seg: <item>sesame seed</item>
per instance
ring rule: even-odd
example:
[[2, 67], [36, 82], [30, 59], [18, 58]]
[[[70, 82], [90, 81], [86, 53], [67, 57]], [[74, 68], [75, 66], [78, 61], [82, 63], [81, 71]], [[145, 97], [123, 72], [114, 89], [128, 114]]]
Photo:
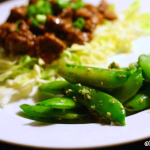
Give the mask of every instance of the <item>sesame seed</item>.
[[138, 79], [140, 77], [138, 76], [135, 78]]
[[111, 102], [114, 104], [115, 102], [114, 98]]
[[102, 87], [104, 83], [102, 82], [100, 84]]
[[123, 78], [126, 78], [126, 75], [122, 75]]
[[140, 99], [141, 104], [143, 101], [143, 99]]
[[82, 91], [83, 90], [79, 90], [78, 93], [81, 93]]
[[70, 89], [67, 90], [70, 92], [72, 92], [72, 90]]
[[62, 103], [67, 101], [65, 100], [61, 100]]
[[73, 99], [76, 103], [77, 102], [77, 98], [74, 96], [73, 95]]
[[91, 109], [95, 109], [95, 106], [93, 105], [92, 104]]
[[70, 90], [69, 88], [66, 92], [66, 94], [73, 91], [71, 89]]
[[87, 71], [91, 71], [91, 68], [87, 68]]
[[126, 78], [126, 75], [117, 74], [117, 78], [118, 77]]
[[122, 109], [124, 109], [124, 107], [122, 106], [119, 107]]
[[106, 115], [111, 116], [111, 113], [109, 112], [106, 113], [108, 114]]
[[76, 86], [81, 86], [81, 83], [77, 83], [79, 84], [76, 84]]
[[87, 95], [87, 98], [90, 99], [91, 99], [91, 97], [88, 93]]

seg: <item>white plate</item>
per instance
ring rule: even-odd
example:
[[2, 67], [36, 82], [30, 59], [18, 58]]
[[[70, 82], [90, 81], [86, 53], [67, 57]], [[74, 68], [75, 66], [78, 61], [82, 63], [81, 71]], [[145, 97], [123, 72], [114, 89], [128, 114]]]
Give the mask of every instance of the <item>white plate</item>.
[[[126, 126], [114, 126], [106, 125], [95, 123], [89, 123], [81, 124], [83, 123], [73, 124], [59, 124], [61, 123], [55, 124], [56, 123], [51, 124], [38, 122], [20, 117], [16, 114], [20, 111], [19, 105], [26, 103], [31, 104], [35, 102], [31, 99], [23, 99], [9, 104], [3, 109], [0, 108], [0, 141], [2, 141], [19, 145], [23, 145], [32, 147], [45, 148], [83, 148], [106, 147], [111, 146], [128, 143], [147, 138], [150, 138], [150, 113], [146, 110], [137, 114], [127, 117], [126, 118]], [[150, 47], [150, 38], [149, 37], [145, 38], [141, 38], [134, 43], [133, 54], [126, 56], [114, 57], [125, 65], [132, 61], [136, 61], [139, 54], [142, 53], [149, 53]], [[11, 1], [0, 5], [0, 12], [1, 16], [0, 19], [0, 23], [4, 22], [9, 13], [9, 9], [17, 5], [21, 5], [27, 1], [21, 0], [23, 1], [17, 0], [19, 1]], [[109, 0], [108, 2], [115, 3], [119, 11], [124, 9], [133, 1], [131, 0], [122, 1], [116, 0]], [[150, 1], [146, 0], [142, 0], [142, 10], [147, 11], [150, 4]], [[94, 0], [95, 5], [99, 1]]]

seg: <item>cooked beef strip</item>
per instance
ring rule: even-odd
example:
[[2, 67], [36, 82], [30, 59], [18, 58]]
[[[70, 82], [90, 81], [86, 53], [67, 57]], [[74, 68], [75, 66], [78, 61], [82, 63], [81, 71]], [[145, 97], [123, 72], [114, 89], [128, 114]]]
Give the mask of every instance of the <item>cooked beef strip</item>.
[[40, 36], [35, 39], [35, 45], [34, 49], [31, 49], [28, 53], [29, 55], [34, 57], [41, 58], [47, 63], [49, 63], [55, 59], [59, 57], [60, 53], [62, 53], [62, 52], [65, 48], [65, 44], [52, 33], [45, 33], [44, 35]]
[[102, 0], [99, 6], [98, 7], [99, 11], [102, 13], [104, 13], [107, 9], [109, 6], [109, 4], [104, 0]]
[[[88, 4], [83, 8], [85, 9], [87, 9], [85, 10], [89, 12], [89, 17], [84, 19], [86, 19], [86, 20], [83, 30], [84, 31], [89, 32], [93, 32], [93, 31], [97, 25], [103, 23], [104, 18], [102, 14], [98, 11], [97, 7], [96, 7], [92, 5]], [[84, 13], [86, 12], [81, 12]]]
[[35, 35], [31, 34], [33, 33], [28, 30], [23, 30], [25, 31], [19, 30], [19, 31], [11, 33], [12, 34], [9, 34], [7, 38], [5, 43], [5, 47], [6, 51], [15, 56], [16, 55], [28, 54], [27, 53], [28, 51], [33, 48], [34, 44]]
[[32, 4], [34, 4], [38, 1], [40, 0], [29, 0], [29, 5]]
[[114, 12], [105, 11], [104, 13], [104, 17], [109, 20], [116, 20], [117, 18], [116, 14], [112, 13]]
[[43, 24], [39, 24], [39, 26], [38, 27], [33, 25], [30, 19], [27, 19], [26, 21], [27, 23], [30, 27], [31, 32], [33, 32], [33, 34], [38, 35], [36, 36], [41, 35], [42, 35], [46, 32], [45, 27], [45, 25]]
[[91, 12], [85, 7], [81, 7], [83, 8], [80, 8], [74, 12], [74, 16], [76, 20], [78, 17], [82, 17], [86, 19], [89, 19], [91, 16]]
[[63, 11], [59, 14], [58, 15], [59, 18], [66, 19], [71, 19], [72, 20], [74, 12], [72, 8], [70, 7], [67, 8], [62, 10]]
[[104, 0], [102, 0], [102, 1], [98, 7], [99, 12], [100, 12], [105, 16], [103, 17], [109, 20], [113, 20], [117, 19], [117, 17], [115, 13], [113, 12], [108, 11], [109, 4]]
[[62, 19], [58, 17], [51, 15], [47, 15], [47, 20], [45, 26], [46, 26], [46, 30], [50, 31], [51, 32], [56, 32], [59, 31], [57, 32], [63, 31], [67, 28], [71, 28], [72, 26], [72, 22], [68, 20]]
[[51, 15], [47, 15], [46, 29], [51, 32], [54, 32], [56, 35], [57, 36], [61, 39], [66, 41], [67, 45], [69, 46], [74, 43], [83, 44], [86, 42], [88, 42], [92, 37], [90, 33], [83, 32], [80, 30], [76, 28], [73, 28], [72, 26], [72, 22], [68, 20], [62, 19]]
[[5, 47], [5, 42], [8, 35], [16, 30], [16, 24], [14, 23], [6, 23], [8, 22], [5, 23], [1, 25], [0, 26], [0, 47], [1, 45], [4, 49]]
[[24, 20], [20, 20], [18, 25], [18, 29], [24, 31], [31, 29], [30, 28]]
[[20, 7], [13, 7], [15, 8], [11, 9], [11, 12], [7, 20], [7, 22], [16, 22], [17, 20], [24, 19], [25, 21], [27, 9], [27, 6], [22, 6]]

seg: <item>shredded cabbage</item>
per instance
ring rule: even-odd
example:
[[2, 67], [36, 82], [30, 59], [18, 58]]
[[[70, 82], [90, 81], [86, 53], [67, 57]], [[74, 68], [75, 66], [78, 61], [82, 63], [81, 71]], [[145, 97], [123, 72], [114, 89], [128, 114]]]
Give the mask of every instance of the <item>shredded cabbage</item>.
[[118, 15], [118, 19], [114, 21], [110, 21], [106, 20], [105, 21], [103, 25], [98, 25], [94, 33], [94, 37], [92, 41], [88, 43], [83, 44], [85, 45], [74, 44], [70, 47], [66, 49], [64, 53], [68, 53], [67, 61], [68, 61], [72, 62], [73, 60], [71, 56], [75, 54], [80, 60], [81, 64], [86, 65], [103, 65], [107, 63], [107, 57], [122, 53], [128, 53], [132, 51], [132, 42], [138, 38], [142, 36], [145, 36], [150, 35], [150, 13], [141, 13], [140, 8], [140, 1], [137, 0], [128, 7], [125, 11], [121, 13], [117, 13]]

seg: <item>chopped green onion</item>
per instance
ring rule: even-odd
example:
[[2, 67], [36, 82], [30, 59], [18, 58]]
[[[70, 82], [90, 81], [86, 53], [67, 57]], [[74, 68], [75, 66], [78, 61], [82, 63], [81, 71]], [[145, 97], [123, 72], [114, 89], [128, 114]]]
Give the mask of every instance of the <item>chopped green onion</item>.
[[33, 4], [32, 4], [28, 6], [27, 13], [28, 18], [29, 17], [33, 16], [37, 14], [37, 10], [35, 5]]
[[39, 26], [39, 22], [35, 19], [31, 17], [30, 19], [32, 24], [33, 25], [37, 27]]
[[40, 8], [41, 7], [45, 6], [45, 3], [48, 4], [47, 1], [42, 0], [38, 0], [40, 1], [37, 1], [35, 5]]
[[38, 14], [53, 14], [51, 3], [47, 1], [41, 0], [40, 0], [35, 4], [38, 11]]
[[59, 8], [63, 9], [69, 7], [69, 0], [56, 0], [56, 2], [59, 7]]
[[41, 0], [38, 1], [34, 4], [32, 4], [28, 6], [27, 15], [29, 18], [31, 17], [35, 17], [37, 14], [46, 14], [44, 15], [49, 14], [53, 14], [51, 3], [47, 1]]
[[85, 2], [79, 1], [75, 2], [71, 2], [71, 4], [70, 4], [73, 9], [77, 10], [78, 9], [86, 6]]
[[83, 28], [85, 23], [85, 19], [81, 17], [77, 18], [77, 20], [73, 22], [73, 26], [76, 27], [78, 27], [81, 31], [82, 29]]
[[17, 20], [16, 23], [16, 31], [19, 31], [19, 26], [20, 20]]
[[37, 14], [35, 18], [39, 23], [45, 23], [47, 19], [46, 15], [38, 14]]

